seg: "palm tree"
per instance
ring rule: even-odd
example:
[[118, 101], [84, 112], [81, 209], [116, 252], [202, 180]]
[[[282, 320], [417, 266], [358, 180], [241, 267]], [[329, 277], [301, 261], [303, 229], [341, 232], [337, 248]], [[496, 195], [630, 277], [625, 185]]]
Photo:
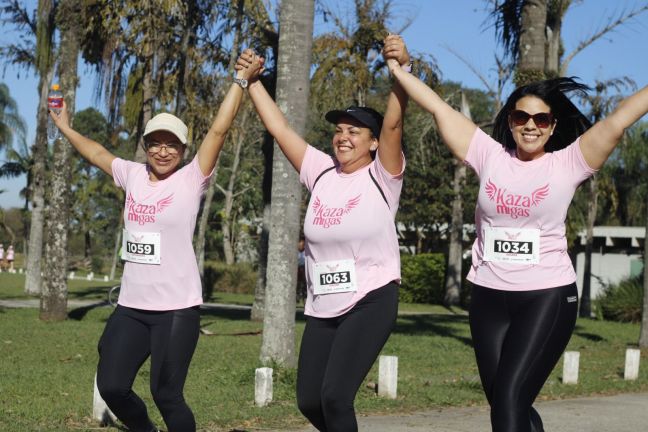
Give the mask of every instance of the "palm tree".
[[10, 147], [14, 141], [25, 143], [26, 135], [26, 128], [25, 123], [18, 111], [17, 104], [10, 94], [9, 89], [6, 84], [0, 82], [0, 150]]
[[[271, 221], [266, 278], [266, 293], [263, 337], [260, 356], [262, 363], [276, 362], [293, 368], [296, 363], [294, 326], [295, 328], [295, 296], [297, 268], [297, 249], [300, 221], [301, 186], [296, 172], [275, 144], [273, 170], [271, 213]], [[279, 49], [276, 100], [278, 105], [284, 112], [288, 121], [298, 134], [303, 135], [305, 131], [310, 79], [311, 54], [314, 10], [314, 0], [283, 0], [281, 4], [280, 21]]]

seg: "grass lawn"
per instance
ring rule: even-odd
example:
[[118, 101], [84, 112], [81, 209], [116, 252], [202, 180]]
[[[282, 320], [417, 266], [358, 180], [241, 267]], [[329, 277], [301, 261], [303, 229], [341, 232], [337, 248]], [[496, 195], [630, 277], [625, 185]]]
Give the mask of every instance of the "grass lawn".
[[[76, 309], [71, 315], [75, 318], [59, 323], [39, 322], [37, 309], [0, 309], [0, 431], [44, 431], [93, 430], [98, 426], [91, 420], [93, 379], [97, 361], [96, 345], [111, 309], [106, 307]], [[201, 335], [185, 390], [186, 397], [195, 414], [200, 431], [248, 431], [268, 428], [285, 429], [305, 424], [296, 407], [294, 390], [296, 374], [294, 370], [275, 369], [274, 400], [268, 408], [254, 407], [254, 369], [260, 366], [258, 359], [261, 341], [261, 324], [248, 321], [249, 312], [217, 309], [202, 312], [202, 326], [214, 333], [208, 336]], [[404, 305], [403, 312], [382, 354], [399, 356], [399, 397], [395, 400], [380, 399], [364, 384], [355, 402], [358, 413], [405, 412], [435, 407], [485, 404], [474, 361], [466, 315], [450, 313], [440, 306]], [[626, 392], [648, 391], [648, 369], [643, 367], [636, 382], [623, 381], [625, 347], [638, 341], [639, 325], [587, 320], [579, 320], [568, 349], [581, 351], [580, 381], [578, 385], [563, 385], [560, 380], [562, 361], [551, 376], [539, 397], [543, 399]], [[140, 373], [135, 384], [136, 391], [142, 396], [158, 426], [164, 426], [148, 392], [148, 362]], [[377, 382], [377, 365], [369, 374], [367, 381]], [[303, 319], [297, 318], [297, 341], [303, 330]], [[0, 279], [0, 292], [5, 299], [6, 278]], [[80, 286], [81, 293], [101, 288]]]

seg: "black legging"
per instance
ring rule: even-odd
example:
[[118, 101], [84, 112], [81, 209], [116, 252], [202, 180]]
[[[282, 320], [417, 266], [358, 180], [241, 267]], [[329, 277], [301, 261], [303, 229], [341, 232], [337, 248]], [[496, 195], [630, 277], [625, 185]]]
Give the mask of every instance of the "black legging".
[[567, 345], [575, 326], [577, 311], [577, 289], [575, 284], [565, 286], [540, 290], [513, 292], [487, 288], [477, 285], [473, 286], [470, 310], [470, 325], [476, 358], [483, 388], [491, 408], [491, 422], [493, 432], [542, 432], [543, 428], [540, 416], [531, 406]]
[[338, 317], [325, 319], [308, 316], [301, 344], [298, 366], [297, 385], [297, 399], [299, 409], [318, 430], [324, 432], [352, 432], [358, 430], [354, 407], [354, 399], [359, 388], [389, 336], [395, 324], [398, 306], [398, 285], [394, 282], [371, 292], [348, 312]]
[[183, 397], [183, 389], [191, 359], [197, 343], [199, 332], [200, 316], [199, 307], [167, 311], [147, 311], [118, 306], [107, 323], [99, 343], [99, 362], [97, 374], [97, 385], [100, 393], [110, 409], [132, 432], [148, 432], [156, 430], [148, 415], [145, 404], [132, 390], [132, 385], [138, 371], [146, 359], [151, 355], [150, 387], [153, 398], [163, 417], [169, 432], [190, 432], [196, 429], [194, 416]]

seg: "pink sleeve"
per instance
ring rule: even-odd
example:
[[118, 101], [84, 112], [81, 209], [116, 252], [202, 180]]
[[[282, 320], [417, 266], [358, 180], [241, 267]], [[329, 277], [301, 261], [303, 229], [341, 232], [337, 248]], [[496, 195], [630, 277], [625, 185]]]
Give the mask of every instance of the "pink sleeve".
[[596, 173], [599, 170], [592, 169], [585, 160], [580, 147], [580, 136], [578, 139], [564, 149], [555, 152], [556, 156], [565, 169], [564, 172], [569, 174], [573, 177], [573, 181], [578, 185]]
[[383, 166], [379, 157], [376, 157], [372, 165], [372, 172], [381, 189], [384, 193], [394, 216], [398, 207], [403, 184], [403, 180], [406, 163], [404, 155], [401, 153], [402, 163], [402, 169], [398, 174], [394, 175], [388, 172]]
[[202, 191], [206, 190], [208, 188], [209, 182], [214, 172], [215, 167], [208, 175], [204, 175], [200, 168], [198, 160], [198, 155], [196, 155], [189, 164], [186, 168], [190, 177], [190, 181], [198, 188]]
[[305, 185], [308, 190], [311, 191], [314, 184], [319, 175], [327, 169], [336, 166], [334, 158], [319, 150], [309, 145], [308, 146], [302, 162], [301, 169], [299, 174], [301, 183]]
[[505, 151], [504, 146], [495, 140], [479, 128], [477, 128], [470, 142], [468, 152], [465, 159], [465, 163], [471, 167], [472, 167], [476, 174], [479, 176], [490, 157], [497, 152], [501, 152]]
[[114, 181], [117, 186], [123, 189], [126, 189], [127, 182], [128, 180], [128, 176], [132, 169], [142, 164], [130, 161], [119, 158], [115, 158], [112, 163], [111, 167]]

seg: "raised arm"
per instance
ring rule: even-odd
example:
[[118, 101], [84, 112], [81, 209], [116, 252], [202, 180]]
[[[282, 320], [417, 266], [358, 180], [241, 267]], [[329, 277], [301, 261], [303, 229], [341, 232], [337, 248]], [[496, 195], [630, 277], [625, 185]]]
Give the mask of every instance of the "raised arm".
[[[306, 141], [294, 131], [281, 111], [264, 87], [258, 77], [261, 71], [257, 70], [255, 74], [251, 77], [251, 81], [248, 88], [249, 95], [261, 120], [268, 131], [274, 137], [285, 156], [299, 173], [301, 167], [307, 147]], [[245, 50], [237, 62], [237, 70], [251, 67], [260, 58], [250, 50]]]
[[430, 88], [413, 75], [407, 72], [393, 63], [388, 65], [391, 73], [411, 99], [433, 115], [438, 127], [443, 140], [454, 155], [461, 160], [465, 160], [470, 142], [477, 126], [469, 119], [459, 112], [455, 110]]
[[629, 127], [648, 112], [648, 86], [647, 86], [622, 101], [612, 113], [602, 120], [598, 122], [583, 134], [580, 141], [580, 147], [586, 162], [592, 169], [599, 169], [605, 162], [621, 139], [625, 129]]
[[[402, 170], [403, 161], [402, 156], [402, 140], [404, 116], [408, 100], [408, 96], [397, 81], [395, 81], [388, 97], [387, 108], [384, 116], [377, 153], [381, 163], [390, 174], [394, 175], [399, 174]], [[383, 55], [386, 61], [391, 64], [391, 67], [400, 67], [403, 65], [409, 65], [410, 59], [404, 43], [400, 37], [396, 35], [390, 35], [385, 38], [383, 51]]]
[[61, 132], [78, 152], [80, 153], [83, 158], [112, 177], [112, 162], [116, 157], [100, 144], [82, 135], [70, 127], [69, 116], [65, 102], [63, 102], [63, 107], [59, 114], [50, 111], [49, 114], [52, 119]]
[[[233, 82], [220, 106], [216, 116], [210, 128], [202, 142], [197, 153], [199, 166], [203, 174], [208, 175], [213, 169], [223, 145], [228, 132], [239, 109], [244, 91], [241, 85]], [[253, 73], [261, 68], [261, 64], [259, 62], [247, 68], [236, 71], [236, 78], [248, 81]]]

